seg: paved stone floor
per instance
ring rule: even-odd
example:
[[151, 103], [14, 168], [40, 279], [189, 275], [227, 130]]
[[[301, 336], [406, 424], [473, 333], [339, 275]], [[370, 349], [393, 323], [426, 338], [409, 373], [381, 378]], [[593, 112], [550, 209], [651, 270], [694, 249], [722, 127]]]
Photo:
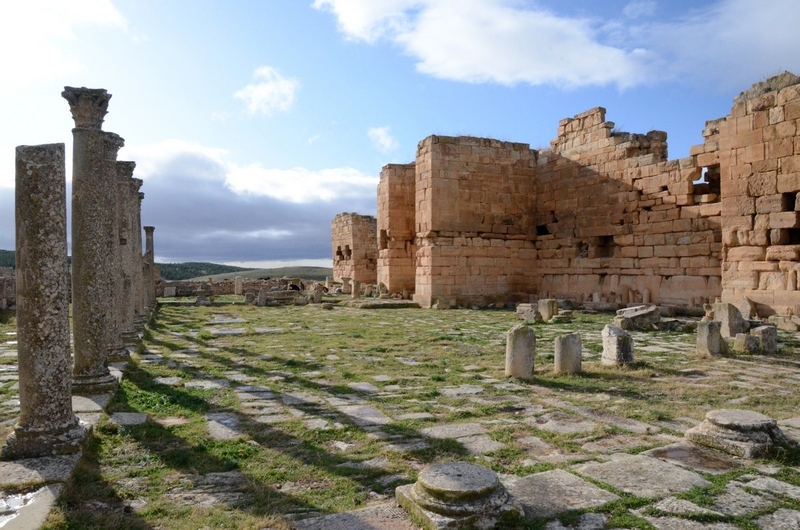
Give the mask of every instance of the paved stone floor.
[[[187, 314], [183, 323], [177, 309], [164, 310], [142, 354], [134, 357], [139, 370], [151, 370], [154, 384], [207, 396], [211, 407], [203, 416], [205, 435], [212, 441], [244, 440], [259, 447], [257, 432], [286, 431], [289, 444], [319, 432], [319, 445], [341, 470], [370, 477], [368, 490], [357, 509], [340, 513], [333, 507], [315, 507], [313, 501], [284, 514], [289, 527], [300, 529], [404, 529], [417, 528], [393, 502], [393, 487], [411, 482], [425, 465], [441, 460], [464, 459], [494, 468], [512, 495], [523, 505], [526, 520], [542, 521], [548, 530], [620, 528], [619, 521], [629, 521], [629, 528], [684, 529], [800, 529], [800, 470], [791, 463], [740, 460], [684, 442], [683, 431], [699, 422], [710, 408], [751, 408], [770, 414], [770, 399], [781, 399], [777, 418], [787, 434], [800, 440], [800, 397], [800, 351], [775, 358], [729, 357], [699, 361], [692, 356], [694, 335], [671, 333], [634, 333], [637, 358], [646, 362], [636, 373], [599, 368], [600, 328], [597, 324], [537, 325], [537, 380], [530, 384], [503, 378], [504, 331], [516, 322], [511, 312], [392, 310], [374, 311], [335, 307], [374, 331], [399, 331], [407, 342], [435, 340], [419, 331], [425, 326], [442, 326], [434, 338], [455, 354], [440, 360], [430, 350], [396, 347], [396, 334], [384, 344], [350, 345], [354, 332], [316, 308], [267, 308], [276, 317], [263, 322], [240, 312], [217, 308], [182, 308]], [[164, 495], [178, 504], [199, 506], [243, 506], [254, 496], [246, 470], [170, 475]], [[554, 378], [550, 375], [554, 337], [576, 329], [583, 334], [585, 375]], [[113, 413], [108, 420], [124, 428], [152, 420], [171, 434], [190, 427], [193, 422], [179, 415], [142, 413], [131, 410]], [[16, 366], [11, 362], [0, 365], [0, 383], [4, 391], [0, 405], [0, 426], [9, 431], [18, 413]], [[286, 496], [299, 495], [330, 485], [325, 475], [267, 485]], [[148, 504], [143, 479], [132, 473], [122, 480], [130, 508], [137, 511]], [[637, 398], [683, 410], [688, 402], [691, 411], [677, 415], [637, 412]], [[16, 357], [14, 335], [0, 337], [0, 359]], [[666, 394], [637, 395], [641, 386], [664, 385]], [[692, 405], [697, 396], [716, 396], [717, 402]], [[603, 377], [602, 391], [581, 384]], [[455, 327], [460, 312], [468, 325]]]

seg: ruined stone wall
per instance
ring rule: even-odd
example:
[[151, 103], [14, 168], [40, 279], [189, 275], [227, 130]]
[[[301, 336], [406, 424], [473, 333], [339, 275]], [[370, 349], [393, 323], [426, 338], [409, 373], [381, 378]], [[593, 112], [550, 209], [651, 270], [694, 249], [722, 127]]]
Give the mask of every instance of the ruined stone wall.
[[717, 123], [721, 177], [723, 241], [722, 301], [738, 303], [744, 295], [754, 301], [761, 317], [773, 314], [800, 314], [800, 293], [797, 280], [800, 269], [800, 204], [797, 199], [800, 186], [800, 77], [787, 73], [755, 85], [736, 99], [731, 115]]
[[0, 267], [0, 309], [4, 309], [14, 307], [16, 304], [16, 289], [15, 270], [10, 267]]
[[344, 278], [350, 278], [365, 283], [375, 283], [377, 279], [377, 221], [375, 217], [361, 215], [353, 213], [342, 213], [335, 217], [331, 226], [333, 254], [333, 273], [335, 281], [340, 281]]
[[408, 164], [388, 164], [382, 170], [378, 187], [377, 221], [378, 245], [377, 280], [391, 293], [399, 293], [405, 290], [412, 293], [415, 288], [416, 263], [415, 224], [415, 163]]
[[[156, 297], [163, 297], [165, 288], [170, 286], [175, 288], [175, 296], [181, 297], [188, 296], [196, 296], [199, 292], [207, 292], [209, 281], [197, 281], [177, 280], [173, 281], [165, 280], [159, 280], [156, 285]], [[243, 278], [243, 292], [251, 291], [257, 293], [262, 287], [268, 290], [281, 288], [282, 289], [292, 282], [290, 279], [278, 278], [268, 280]], [[211, 292], [214, 296], [235, 294], [235, 279], [210, 282]]]
[[668, 162], [666, 133], [660, 131], [638, 134], [615, 132], [613, 123], [605, 121], [605, 108], [595, 108], [559, 123], [558, 137], [551, 142], [551, 149], [540, 151], [537, 181], [536, 226], [539, 277], [537, 283], [538, 296], [627, 303], [646, 301], [687, 305], [713, 301], [720, 292], [720, 206], [709, 202], [716, 198], [695, 192], [693, 183], [702, 173], [695, 156]]
[[419, 143], [416, 158], [415, 216], [417, 241], [415, 294], [413, 299], [426, 308], [438, 302], [439, 306], [483, 305], [525, 300], [532, 291], [536, 270], [533, 228], [534, 223], [536, 155], [528, 145], [481, 138], [432, 136]]

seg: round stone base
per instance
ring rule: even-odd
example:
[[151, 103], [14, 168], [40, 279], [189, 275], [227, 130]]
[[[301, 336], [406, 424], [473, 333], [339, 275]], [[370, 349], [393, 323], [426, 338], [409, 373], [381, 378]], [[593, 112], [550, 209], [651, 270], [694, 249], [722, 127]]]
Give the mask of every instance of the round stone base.
[[416, 484], [397, 487], [396, 492], [396, 500], [413, 518], [422, 523], [424, 527], [431, 530], [477, 528], [493, 528], [502, 515], [512, 511], [521, 515], [522, 511], [519, 506], [509, 501], [509, 496], [494, 472], [486, 468], [462, 462], [433, 465], [422, 471]]
[[118, 380], [108, 372], [107, 374], [86, 376], [80, 375], [79, 376], [73, 375], [72, 382], [72, 390], [73, 394], [84, 396], [100, 394], [107, 392], [116, 390], [118, 386]]
[[777, 425], [776, 421], [762, 414], [752, 411], [729, 409], [708, 411], [703, 422], [685, 432], [685, 438], [695, 443], [720, 450], [747, 459], [763, 457], [773, 454], [780, 447], [797, 447], [797, 443], [787, 437]]
[[51, 431], [27, 431], [16, 425], [14, 433], [9, 435], [1, 452], [3, 458], [12, 459], [34, 458], [38, 457], [71, 454], [80, 451], [87, 433], [86, 429], [77, 423], [67, 428]]

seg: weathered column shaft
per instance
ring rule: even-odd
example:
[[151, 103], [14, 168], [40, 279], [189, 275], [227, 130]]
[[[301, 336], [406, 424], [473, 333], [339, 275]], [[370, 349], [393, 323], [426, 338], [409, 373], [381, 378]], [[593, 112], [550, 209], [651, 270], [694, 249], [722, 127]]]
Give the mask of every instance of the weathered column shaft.
[[141, 211], [141, 204], [145, 195], [143, 192], [138, 192], [138, 203], [135, 208], [134, 241], [134, 248], [132, 249], [135, 254], [135, 262], [134, 266], [135, 272], [134, 280], [136, 323], [137, 321], [137, 330], [141, 331], [146, 321], [145, 312], [146, 303], [145, 298], [145, 282], [142, 240]]
[[66, 223], [65, 144], [50, 144], [35, 146], [19, 146], [16, 150], [16, 271], [17, 325], [20, 419], [3, 449], [4, 456], [22, 458], [77, 452], [86, 432], [78, 423], [72, 409], [70, 366], [70, 344]]
[[153, 239], [155, 227], [149, 226], [145, 226], [146, 244], [145, 258], [147, 266], [147, 275], [145, 279], [146, 289], [146, 296], [147, 306], [151, 308], [155, 305], [156, 298], [155, 295], [155, 276], [154, 253], [154, 241]]
[[116, 380], [105, 366], [113, 344], [111, 339], [116, 328], [115, 308], [112, 300], [116, 269], [114, 264], [118, 245], [118, 232], [116, 226], [116, 181], [108, 178], [108, 159], [111, 151], [115, 155], [122, 143], [122, 138], [100, 130], [110, 95], [104, 90], [66, 87], [62, 95], [69, 103], [76, 126], [73, 130], [72, 250], [72, 278], [74, 354], [73, 377], [73, 392], [81, 394], [101, 392], [115, 387]]

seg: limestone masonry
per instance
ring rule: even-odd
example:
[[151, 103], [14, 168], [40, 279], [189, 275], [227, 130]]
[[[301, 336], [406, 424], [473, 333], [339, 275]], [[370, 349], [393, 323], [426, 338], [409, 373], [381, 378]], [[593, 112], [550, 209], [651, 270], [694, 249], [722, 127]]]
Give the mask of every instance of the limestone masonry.
[[730, 116], [706, 122], [702, 144], [692, 147], [687, 158], [667, 160], [667, 133], [655, 130], [642, 135], [616, 131], [600, 106], [560, 122], [550, 148], [537, 151], [524, 144], [482, 138], [430, 136], [419, 143], [415, 163], [384, 166], [378, 187], [377, 223], [357, 214], [339, 214], [333, 223], [334, 277], [380, 282], [389, 292], [414, 291], [414, 299], [426, 308], [528, 302], [543, 297], [626, 304], [636, 302], [699, 306], [719, 298], [736, 304], [745, 296], [753, 300], [759, 315], [800, 314], [798, 271], [800, 267], [800, 133], [800, 78], [788, 72], [756, 85], [736, 98]]

